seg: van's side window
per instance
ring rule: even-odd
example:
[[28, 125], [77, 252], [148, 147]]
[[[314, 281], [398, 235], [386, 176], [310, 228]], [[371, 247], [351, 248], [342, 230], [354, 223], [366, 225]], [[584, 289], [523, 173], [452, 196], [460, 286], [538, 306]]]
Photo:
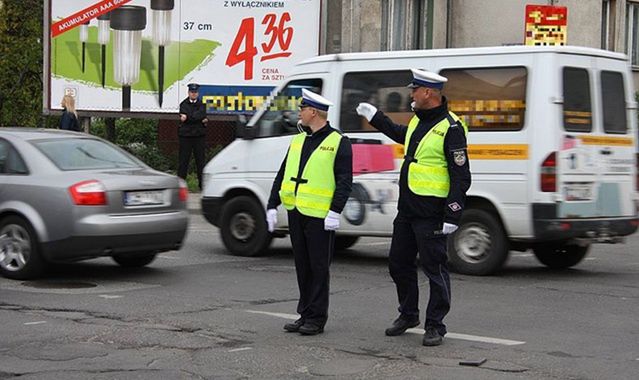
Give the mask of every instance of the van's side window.
[[406, 125], [413, 115], [410, 106], [411, 101], [410, 92], [406, 85], [412, 81], [412, 75], [409, 69], [399, 71], [355, 72], [345, 74], [343, 81], [342, 96], [340, 111], [340, 128], [344, 131], [377, 131], [363, 118], [356, 114], [355, 109], [360, 102], [368, 102], [374, 105], [388, 116], [396, 123]]
[[497, 67], [495, 68], [469, 69], [448, 69], [440, 71], [440, 75], [449, 78], [444, 87], [443, 94], [448, 98], [449, 109], [462, 118], [471, 131], [515, 131], [524, 128], [526, 103], [527, 70], [523, 67]]
[[272, 101], [266, 105], [268, 108], [256, 123], [259, 137], [266, 137], [288, 135], [299, 133], [297, 126], [299, 111], [298, 107], [302, 96], [302, 89], [305, 88], [316, 93], [321, 93], [322, 89], [322, 79], [301, 79], [288, 82], [282, 90], [272, 95]]
[[622, 73], [609, 71], [601, 71], [601, 85], [603, 109], [604, 129], [605, 133], [624, 134], [627, 132], [626, 103], [624, 82]]
[[586, 69], [570, 67], [563, 67], [563, 114], [564, 128], [566, 131], [579, 132], [590, 132], [592, 129], [592, 105], [590, 89], [590, 78]]

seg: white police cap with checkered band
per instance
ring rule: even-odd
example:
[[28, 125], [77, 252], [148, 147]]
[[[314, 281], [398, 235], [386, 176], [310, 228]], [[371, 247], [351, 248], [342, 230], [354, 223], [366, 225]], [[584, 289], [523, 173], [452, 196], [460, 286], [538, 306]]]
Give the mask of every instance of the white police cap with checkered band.
[[328, 100], [320, 95], [310, 91], [306, 89], [302, 89], [302, 100], [300, 104], [301, 107], [308, 106], [320, 110], [324, 111], [328, 111], [329, 107], [334, 104]]
[[413, 76], [413, 81], [406, 86], [409, 88], [428, 87], [442, 90], [444, 84], [448, 79], [442, 76], [435, 73], [424, 70], [418, 69], [411, 69]]

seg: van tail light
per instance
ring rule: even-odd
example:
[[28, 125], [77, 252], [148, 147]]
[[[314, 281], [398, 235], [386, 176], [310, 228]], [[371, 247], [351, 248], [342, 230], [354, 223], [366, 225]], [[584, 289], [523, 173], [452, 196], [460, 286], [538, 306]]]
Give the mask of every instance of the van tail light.
[[188, 199], [188, 187], [186, 181], [180, 178], [179, 181], [179, 200], [185, 203]]
[[551, 152], [542, 163], [541, 168], [540, 180], [542, 192], [556, 192], [556, 152]]
[[96, 180], [89, 180], [77, 183], [69, 187], [69, 191], [73, 202], [77, 205], [107, 205], [106, 196], [106, 190], [102, 183]]

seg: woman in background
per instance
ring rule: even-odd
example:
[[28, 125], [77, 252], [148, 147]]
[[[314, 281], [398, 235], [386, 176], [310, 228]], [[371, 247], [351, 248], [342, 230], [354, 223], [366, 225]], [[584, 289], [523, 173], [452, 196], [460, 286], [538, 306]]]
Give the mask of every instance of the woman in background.
[[61, 102], [61, 106], [63, 107], [63, 112], [60, 124], [60, 129], [65, 130], [77, 131], [81, 131], [80, 125], [79, 125], [77, 113], [75, 109], [75, 101], [73, 97], [69, 95], [64, 95]]

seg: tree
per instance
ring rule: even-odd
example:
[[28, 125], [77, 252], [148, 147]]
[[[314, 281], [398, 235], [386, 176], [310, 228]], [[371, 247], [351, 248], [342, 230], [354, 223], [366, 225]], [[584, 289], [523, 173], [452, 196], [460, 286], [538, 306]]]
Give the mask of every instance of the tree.
[[43, 3], [41, 0], [0, 1], [0, 126], [42, 126], [42, 65]]

